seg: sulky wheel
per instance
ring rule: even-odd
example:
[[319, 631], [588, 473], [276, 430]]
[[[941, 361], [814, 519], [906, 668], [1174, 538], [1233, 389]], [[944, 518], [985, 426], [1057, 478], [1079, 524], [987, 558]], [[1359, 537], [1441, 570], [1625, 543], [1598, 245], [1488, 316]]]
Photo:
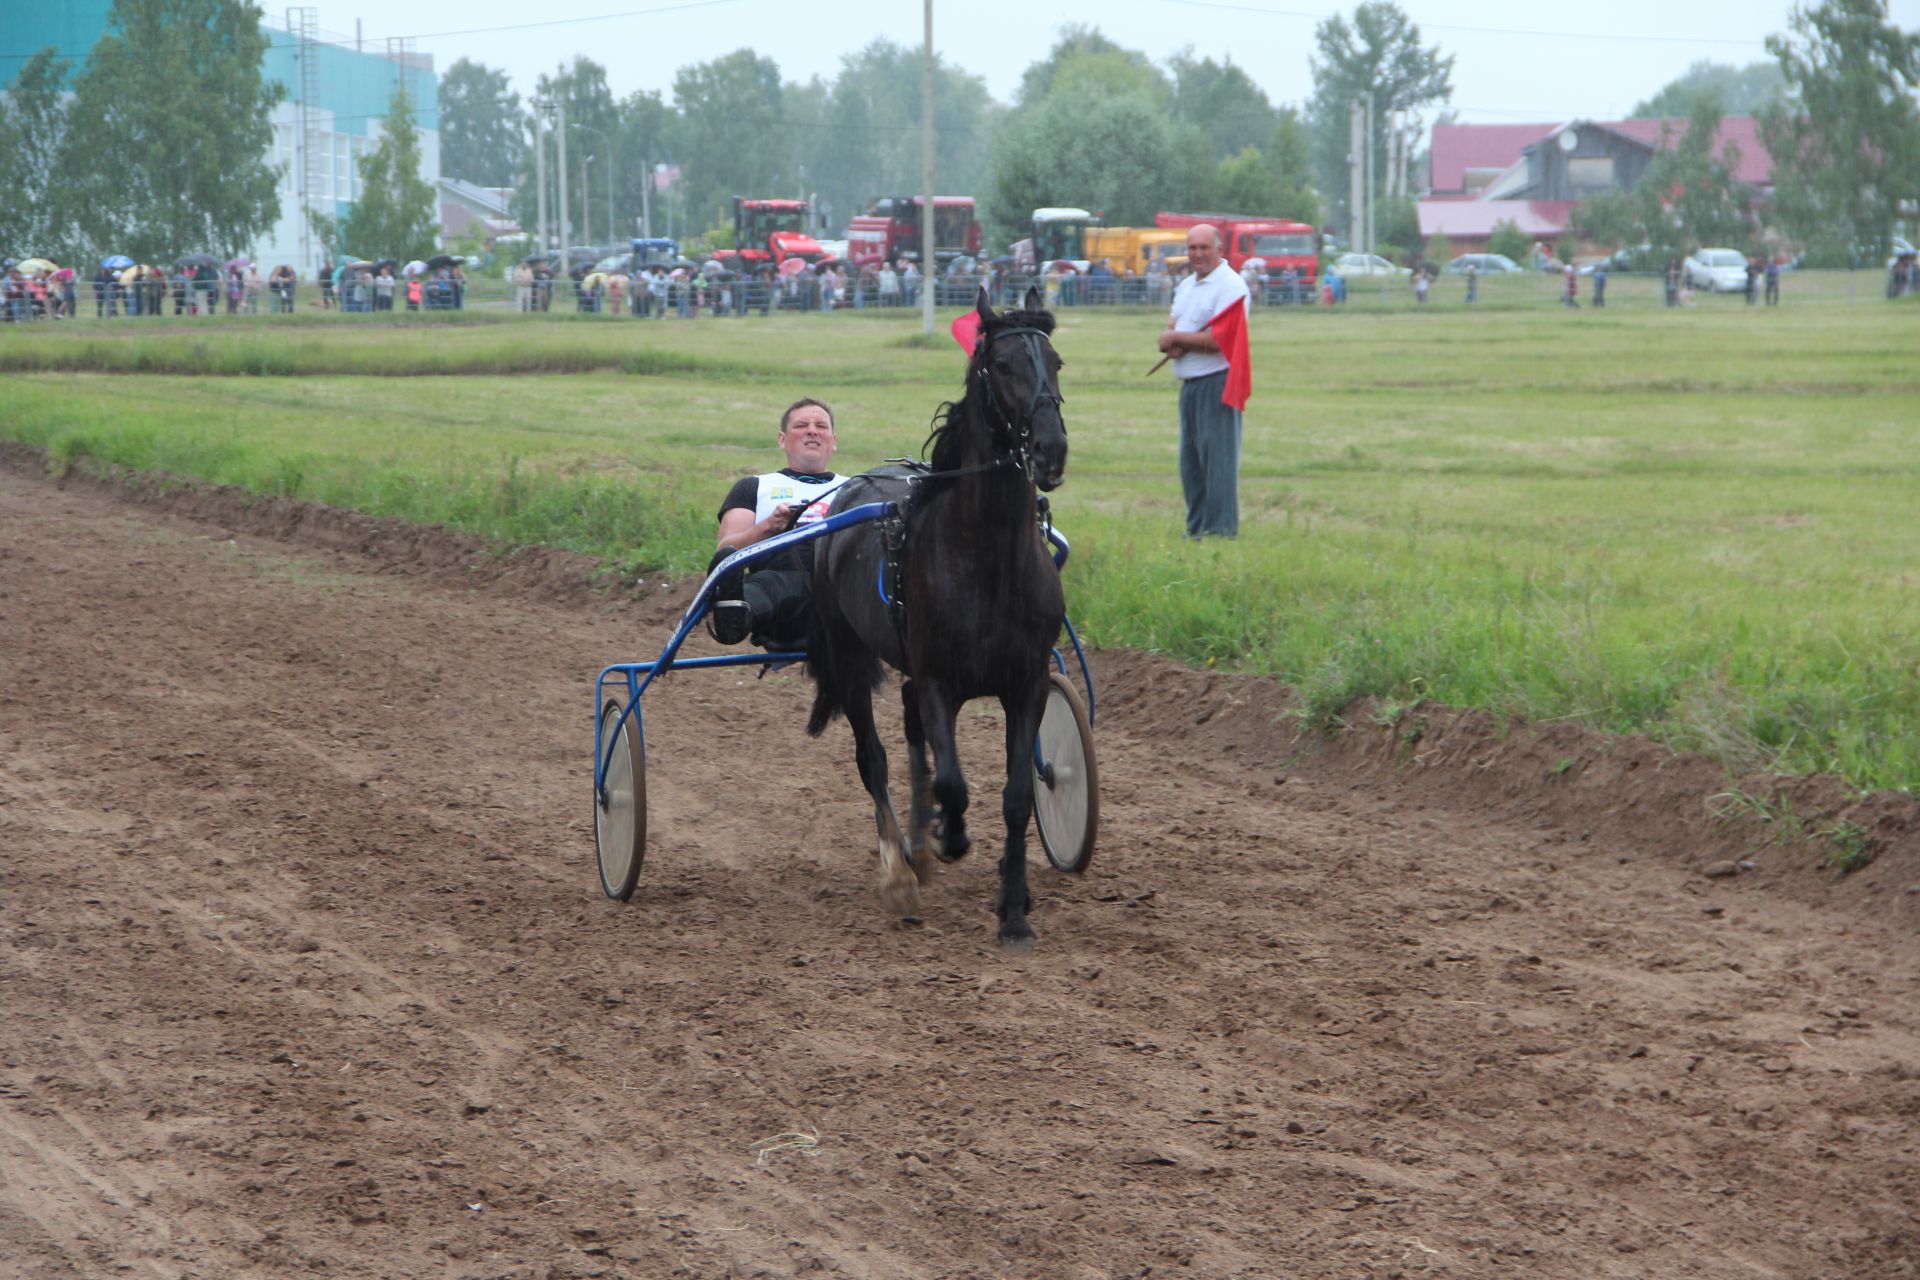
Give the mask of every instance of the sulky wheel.
[[647, 812], [644, 751], [635, 717], [622, 718], [622, 706], [610, 699], [601, 710], [601, 749], [610, 751], [606, 770], [604, 802], [595, 797], [595, 841], [600, 880], [606, 895], [625, 902], [634, 890], [644, 858]]
[[1070, 682], [1059, 673], [1051, 673], [1046, 703], [1035, 744], [1034, 814], [1042, 843], [1050, 863], [1064, 873], [1084, 872], [1093, 855], [1098, 825], [1098, 781], [1091, 728], [1083, 702]]

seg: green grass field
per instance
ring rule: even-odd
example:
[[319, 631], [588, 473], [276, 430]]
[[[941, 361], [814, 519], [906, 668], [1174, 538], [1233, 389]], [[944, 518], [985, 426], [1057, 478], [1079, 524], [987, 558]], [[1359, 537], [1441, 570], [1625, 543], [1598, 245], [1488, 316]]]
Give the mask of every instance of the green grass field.
[[[1606, 312], [1558, 310], [1530, 279], [1472, 312], [1440, 293], [1433, 304], [1260, 312], [1254, 321], [1255, 395], [1246, 420], [1242, 536], [1231, 544], [1182, 541], [1172, 380], [1146, 377], [1158, 320], [1149, 312], [1069, 310], [1057, 334], [1074, 453], [1054, 511], [1076, 549], [1066, 577], [1075, 624], [1095, 643], [1156, 649], [1195, 662], [1272, 673], [1301, 690], [1303, 715], [1327, 723], [1357, 694], [1428, 700], [1653, 735], [1745, 767], [1833, 771], [1864, 787], [1920, 784], [1920, 343], [1920, 306], [1866, 303], [1753, 309], [1727, 297], [1675, 312], [1621, 289]], [[802, 392], [835, 404], [847, 469], [918, 450], [934, 408], [960, 385], [960, 349], [919, 339], [917, 317], [869, 313], [685, 323], [474, 312], [449, 319], [316, 316], [11, 327], [0, 335], [0, 434], [45, 447], [55, 467], [116, 463], [459, 527], [508, 545], [540, 541], [586, 551], [623, 573], [703, 568], [718, 500], [731, 478], [771, 465], [778, 410]]]

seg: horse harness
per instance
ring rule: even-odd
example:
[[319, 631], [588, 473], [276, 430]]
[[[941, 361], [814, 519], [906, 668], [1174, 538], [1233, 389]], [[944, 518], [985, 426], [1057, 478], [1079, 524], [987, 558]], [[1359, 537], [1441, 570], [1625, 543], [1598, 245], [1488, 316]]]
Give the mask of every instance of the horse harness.
[[[879, 522], [884, 553], [877, 587], [891, 619], [903, 654], [906, 650], [906, 608], [901, 587], [908, 516], [917, 486], [928, 481], [944, 481], [1016, 465], [1030, 485], [1033, 481], [1030, 445], [1034, 420], [1044, 401], [1051, 400], [1057, 412], [1065, 397], [1053, 391], [1041, 347], [1048, 337], [1045, 331], [1029, 325], [1003, 329], [983, 340], [988, 345], [1008, 337], [1022, 337], [1033, 371], [1033, 390], [1020, 425], [1016, 427], [995, 389], [985, 361], [977, 368], [984, 399], [991, 411], [998, 416], [1005, 436], [1012, 442], [1011, 456], [999, 455], [989, 462], [938, 472], [929, 470], [916, 459], [892, 459], [914, 470], [907, 478], [909, 494], [904, 510], [899, 503]], [[1043, 539], [1051, 529], [1050, 504], [1045, 494], [1036, 494], [1036, 505]]]

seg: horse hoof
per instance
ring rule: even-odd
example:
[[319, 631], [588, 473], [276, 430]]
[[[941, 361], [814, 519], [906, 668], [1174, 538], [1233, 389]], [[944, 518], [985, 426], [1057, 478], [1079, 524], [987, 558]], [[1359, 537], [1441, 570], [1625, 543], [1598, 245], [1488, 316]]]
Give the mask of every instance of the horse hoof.
[[1022, 921], [1016, 926], [1003, 926], [999, 934], [999, 941], [1002, 952], [1009, 954], [1024, 954], [1032, 952], [1035, 941], [1035, 934], [1029, 925]]
[[908, 875], [887, 884], [883, 890], [883, 902], [887, 910], [897, 916], [904, 917], [918, 916], [920, 907], [919, 883], [913, 876]]
[[958, 836], [956, 840], [947, 840], [943, 834], [935, 852], [942, 862], [956, 862], [970, 851], [972, 840], [970, 835], [963, 831]]

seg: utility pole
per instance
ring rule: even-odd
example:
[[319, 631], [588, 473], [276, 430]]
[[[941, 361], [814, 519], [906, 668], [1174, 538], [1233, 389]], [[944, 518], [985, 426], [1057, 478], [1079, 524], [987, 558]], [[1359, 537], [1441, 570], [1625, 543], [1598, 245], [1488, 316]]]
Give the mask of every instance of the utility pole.
[[582, 190], [581, 194], [583, 223], [582, 238], [588, 245], [592, 243], [590, 228], [591, 208], [589, 183], [591, 166], [595, 159], [594, 153], [588, 153], [583, 157], [582, 178]]
[[1349, 216], [1347, 230], [1347, 238], [1350, 251], [1363, 252], [1362, 233], [1364, 222], [1364, 134], [1365, 116], [1363, 104], [1357, 100], [1350, 104], [1349, 139]]
[[551, 103], [541, 98], [534, 103], [537, 200], [537, 224], [538, 243], [535, 250], [541, 254], [547, 253], [550, 247], [546, 155], [545, 120]]
[[933, 104], [934, 95], [933, 0], [924, 0], [924, 42], [922, 76], [922, 150], [921, 273], [923, 334], [930, 336], [935, 332], [934, 295], [937, 278], [937, 259], [935, 254], [934, 159]]
[[565, 181], [567, 162], [566, 144], [567, 136], [564, 98], [556, 101], [557, 115], [556, 142], [559, 173], [557, 183], [559, 211], [560, 266], [558, 274], [564, 277], [569, 274], [571, 266], [569, 250], [571, 234], [567, 185]]
[[643, 161], [643, 180], [641, 185], [642, 203], [642, 238], [651, 239], [650, 196], [655, 177], [654, 163], [650, 157]]
[[1366, 108], [1365, 160], [1366, 164], [1366, 253], [1375, 253], [1375, 167], [1374, 163], [1375, 107], [1372, 87], [1369, 85]]

